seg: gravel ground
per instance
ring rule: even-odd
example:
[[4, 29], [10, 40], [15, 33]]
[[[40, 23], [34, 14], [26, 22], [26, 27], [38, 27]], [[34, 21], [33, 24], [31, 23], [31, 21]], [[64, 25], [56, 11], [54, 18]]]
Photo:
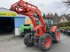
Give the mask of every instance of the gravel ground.
[[[44, 52], [42, 51], [38, 48], [34, 47], [26, 47], [23, 42], [23, 38], [16, 37], [10, 36], [12, 37], [8, 36], [6, 36], [6, 37], [7, 39], [6, 39], [5, 40], [5, 36], [0, 36], [0, 52]], [[70, 52], [70, 36], [69, 36], [62, 34], [61, 35], [61, 39], [60, 43], [56, 43], [52, 45], [52, 48], [48, 51], [45, 52]], [[7, 37], [8, 37], [10, 38], [8, 38]], [[3, 40], [3, 38], [4, 38], [4, 39]]]

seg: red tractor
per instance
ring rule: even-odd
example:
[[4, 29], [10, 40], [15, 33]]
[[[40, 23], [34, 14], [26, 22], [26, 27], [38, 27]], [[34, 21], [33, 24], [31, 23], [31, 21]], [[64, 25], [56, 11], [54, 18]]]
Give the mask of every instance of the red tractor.
[[[24, 38], [24, 43], [27, 47], [36, 46], [42, 49], [43, 50], [49, 50], [51, 48], [52, 42], [59, 42], [60, 40], [60, 33], [57, 27], [58, 26], [53, 26], [53, 24], [50, 28], [50, 29], [49, 31], [47, 27], [49, 26], [45, 23], [45, 22], [43, 18], [40, 10], [35, 6], [29, 3], [22, 0], [21, 0], [17, 2], [12, 5], [11, 6], [10, 10], [17, 12], [19, 14], [25, 15], [30, 17], [31, 20], [34, 27], [32, 28], [31, 32], [27, 33]], [[36, 20], [34, 16], [35, 15], [39, 16], [38, 17], [39, 22], [40, 20], [40, 24], [37, 24]]]

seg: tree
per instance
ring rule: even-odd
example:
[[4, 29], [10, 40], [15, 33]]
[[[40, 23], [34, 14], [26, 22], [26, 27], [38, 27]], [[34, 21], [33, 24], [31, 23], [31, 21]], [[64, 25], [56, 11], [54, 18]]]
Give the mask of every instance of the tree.
[[66, 3], [68, 7], [69, 5], [70, 7], [70, 0], [65, 1], [63, 2]]
[[44, 20], [46, 17], [45, 12], [43, 15]]
[[58, 17], [58, 15], [59, 14], [55, 13], [55, 17]]

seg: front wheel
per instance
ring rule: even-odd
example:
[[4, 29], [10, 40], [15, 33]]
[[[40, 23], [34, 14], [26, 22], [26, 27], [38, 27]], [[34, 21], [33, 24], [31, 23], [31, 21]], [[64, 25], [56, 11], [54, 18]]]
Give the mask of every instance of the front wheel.
[[52, 44], [52, 40], [50, 34], [45, 33], [45, 34], [42, 35], [39, 39], [39, 46], [42, 50], [46, 51], [50, 49]]
[[28, 47], [29, 47], [33, 46], [33, 42], [31, 40], [31, 33], [27, 33], [24, 37], [24, 44]]

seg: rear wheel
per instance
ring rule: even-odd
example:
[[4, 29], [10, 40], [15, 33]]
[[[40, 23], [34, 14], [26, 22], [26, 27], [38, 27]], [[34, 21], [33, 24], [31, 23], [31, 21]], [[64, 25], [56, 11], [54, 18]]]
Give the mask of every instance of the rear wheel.
[[56, 30], [53, 34], [54, 38], [53, 36], [53, 42], [57, 43], [58, 42], [60, 41], [60, 32], [57, 28]]
[[50, 34], [45, 33], [45, 34], [42, 35], [39, 40], [39, 46], [42, 50], [46, 51], [50, 49], [51, 47], [52, 42]]
[[31, 40], [31, 33], [27, 33], [24, 37], [24, 44], [28, 47], [29, 47], [33, 46], [33, 42]]
[[56, 33], [56, 42], [59, 42], [60, 40], [60, 32], [58, 30]]

